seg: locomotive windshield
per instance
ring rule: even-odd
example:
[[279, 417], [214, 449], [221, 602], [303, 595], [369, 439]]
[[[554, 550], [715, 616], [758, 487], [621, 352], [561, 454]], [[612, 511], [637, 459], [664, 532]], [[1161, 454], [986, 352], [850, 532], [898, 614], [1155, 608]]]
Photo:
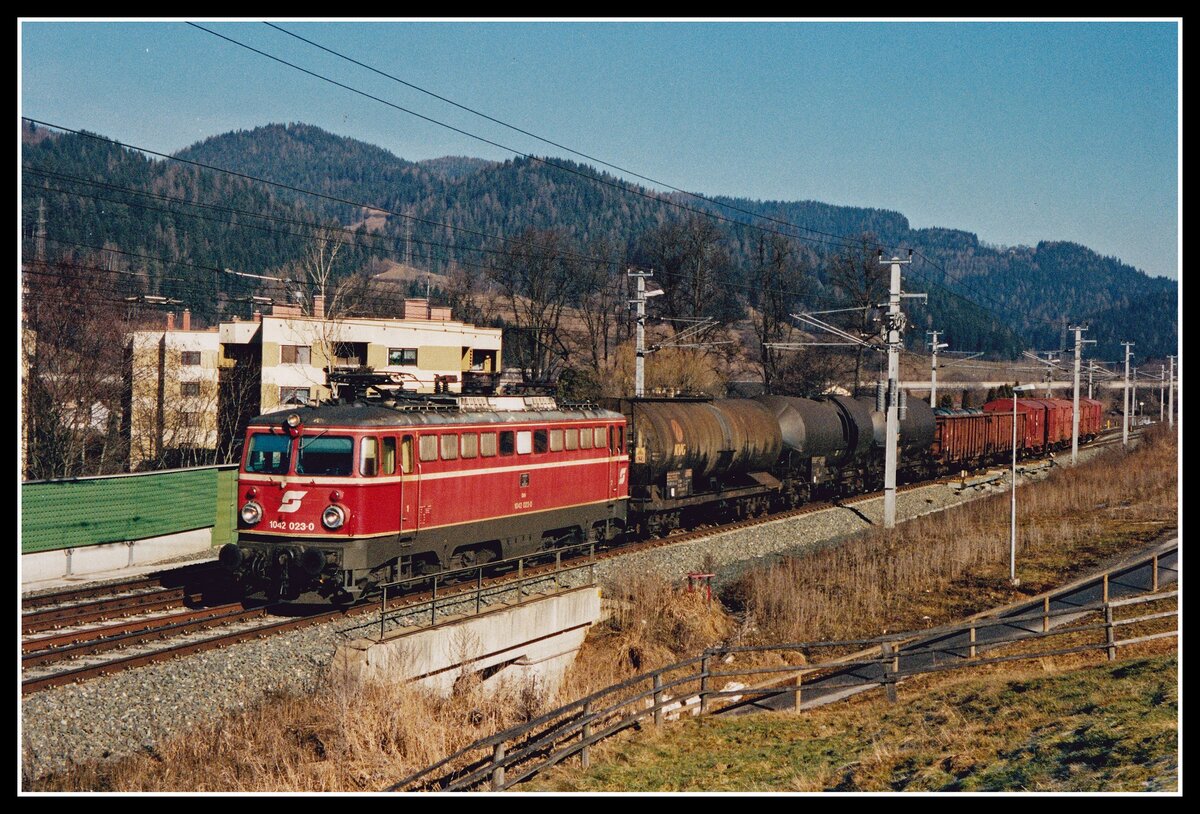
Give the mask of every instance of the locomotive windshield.
[[315, 437], [301, 438], [296, 468], [297, 473], [304, 474], [339, 476], [349, 476], [353, 471], [353, 439], [349, 437], [320, 435]]
[[263, 433], [254, 433], [251, 438], [245, 464], [245, 471], [251, 473], [286, 474], [290, 465], [291, 445], [292, 439], [286, 435]]

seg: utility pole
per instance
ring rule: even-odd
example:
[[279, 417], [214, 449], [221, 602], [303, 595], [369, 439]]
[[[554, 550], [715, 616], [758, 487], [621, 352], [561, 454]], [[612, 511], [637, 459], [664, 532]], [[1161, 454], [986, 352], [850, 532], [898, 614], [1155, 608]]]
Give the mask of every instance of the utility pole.
[[1124, 391], [1123, 414], [1123, 446], [1128, 446], [1129, 423], [1130, 393], [1130, 382], [1129, 377], [1130, 369], [1129, 365], [1131, 353], [1131, 348], [1136, 343], [1128, 342], [1123, 342], [1125, 349], [1125, 368]]
[[930, 405], [933, 409], [937, 409], [937, 358], [939, 349], [948, 348], [948, 343], [938, 343], [938, 334], [943, 332], [936, 331], [926, 332], [931, 335], [932, 339], [930, 345], [932, 351], [931, 366], [931, 382]]
[[896, 479], [899, 409], [899, 355], [903, 345], [902, 340], [906, 320], [900, 308], [901, 297], [925, 296], [921, 295], [903, 295], [901, 289], [901, 266], [911, 263], [912, 249], [906, 261], [895, 257], [885, 261], [881, 249], [878, 254], [880, 265], [890, 265], [889, 300], [885, 323], [885, 339], [888, 350], [888, 378], [886, 394], [886, 426], [884, 504], [884, 527], [890, 529], [895, 527], [896, 502]]
[[635, 397], [641, 399], [644, 395], [645, 325], [645, 308], [646, 302], [645, 279], [652, 276], [652, 271], [643, 271], [639, 269], [628, 269], [628, 275], [636, 280], [636, 294], [634, 299], [629, 302], [636, 308], [636, 350], [635, 373]]
[[1160, 418], [1159, 423], [1161, 424], [1164, 417], [1164, 410], [1165, 404], [1164, 400], [1165, 396], [1164, 392], [1166, 379], [1166, 367], [1160, 364]]
[[1073, 326], [1069, 329], [1075, 332], [1074, 355], [1074, 375], [1072, 435], [1072, 445], [1071, 464], [1076, 465], [1078, 454], [1078, 443], [1080, 416], [1080, 370], [1082, 347], [1085, 342], [1094, 343], [1094, 340], [1083, 340], [1081, 335], [1083, 331], [1087, 330], [1087, 326]]
[[1176, 356], [1168, 356], [1170, 364], [1168, 386], [1168, 406], [1167, 413], [1169, 426], [1173, 427], [1174, 421], [1174, 400], [1173, 398], [1175, 386], [1174, 382], [1175, 362]]
[[1044, 382], [1046, 385], [1046, 390], [1047, 398], [1052, 397], [1052, 390], [1051, 386], [1052, 374], [1052, 368], [1054, 360], [1054, 356], [1059, 353], [1056, 351], [1046, 351], [1046, 366], [1044, 376]]

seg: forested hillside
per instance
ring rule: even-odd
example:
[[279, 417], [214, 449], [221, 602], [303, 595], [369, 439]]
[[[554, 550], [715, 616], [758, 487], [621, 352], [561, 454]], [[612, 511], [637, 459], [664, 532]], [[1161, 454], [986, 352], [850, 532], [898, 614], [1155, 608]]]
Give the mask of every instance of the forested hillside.
[[[368, 265], [373, 258], [410, 259], [415, 266], [443, 274], [454, 266], [481, 279], [503, 244], [496, 236], [514, 238], [533, 230], [556, 230], [571, 251], [613, 258], [609, 273], [618, 274], [625, 263], [661, 264], [672, 224], [696, 224], [697, 216], [681, 207], [721, 214], [726, 220], [706, 221], [706, 262], [712, 264], [710, 311], [728, 320], [759, 304], [765, 245], [773, 230], [793, 237], [790, 258], [800, 272], [781, 307], [795, 309], [856, 300], [843, 272], [849, 259], [867, 274], [874, 259], [862, 256], [863, 242], [918, 252], [906, 274], [906, 289], [930, 293], [929, 306], [913, 305], [910, 341], [920, 347], [926, 328], [939, 328], [955, 348], [1012, 356], [1021, 348], [1058, 348], [1064, 339], [1063, 323], [1091, 322], [1101, 357], [1113, 358], [1118, 340], [1136, 341], [1142, 358], [1174, 352], [1177, 285], [1071, 243], [1043, 242], [1034, 247], [996, 247], [980, 243], [974, 234], [949, 228], [913, 229], [901, 213], [804, 201], [753, 201], [719, 197], [714, 204], [674, 193], [661, 196], [584, 165], [555, 158], [552, 165], [524, 158], [497, 163], [462, 156], [413, 163], [378, 147], [301, 124], [273, 125], [215, 136], [179, 152], [179, 157], [330, 196], [323, 199], [183, 164], [152, 159], [81, 136], [25, 130], [23, 209], [26, 257], [33, 256], [39, 218], [44, 224], [47, 250], [85, 252], [80, 246], [101, 246], [158, 259], [124, 257], [130, 267], [147, 272], [147, 293], [178, 297], [206, 320], [221, 318], [232, 298], [246, 294], [245, 282], [210, 268], [269, 274], [295, 262], [311, 242], [310, 231], [296, 223], [335, 223], [355, 230], [338, 261], [345, 273]], [[776, 219], [759, 220], [716, 203]], [[387, 212], [371, 212], [353, 204], [376, 206]], [[679, 232], [677, 243], [696, 235]], [[806, 227], [792, 230], [778, 220]], [[160, 258], [193, 265], [167, 265]]]

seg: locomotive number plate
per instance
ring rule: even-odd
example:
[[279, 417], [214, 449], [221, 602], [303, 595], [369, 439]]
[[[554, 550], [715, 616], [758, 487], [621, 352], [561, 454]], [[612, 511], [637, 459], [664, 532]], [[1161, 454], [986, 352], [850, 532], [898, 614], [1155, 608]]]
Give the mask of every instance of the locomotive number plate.
[[311, 522], [289, 521], [281, 521], [271, 520], [268, 525], [271, 530], [292, 531], [315, 531], [315, 523]]

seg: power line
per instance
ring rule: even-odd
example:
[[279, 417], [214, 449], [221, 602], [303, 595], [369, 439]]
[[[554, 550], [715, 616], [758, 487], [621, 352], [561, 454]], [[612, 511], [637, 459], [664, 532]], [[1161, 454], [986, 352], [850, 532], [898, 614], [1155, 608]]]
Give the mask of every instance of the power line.
[[[610, 181], [551, 160], [531, 155], [518, 149], [484, 137], [425, 115], [293, 63], [255, 47], [189, 21], [188, 25], [312, 77], [457, 133], [522, 157], [622, 191], [695, 214], [785, 237], [819, 243], [828, 243], [848, 249], [851, 238], [834, 236], [840, 243], [832, 244], [830, 240], [796, 235], [791, 235], [671, 201], [658, 194], [635, 188], [629, 184]], [[791, 228], [805, 228], [788, 223]]]
[[443, 102], [514, 131], [604, 166], [683, 195], [753, 217], [842, 241], [854, 241], [854, 238], [816, 229], [758, 213], [697, 193], [691, 192], [575, 149], [561, 143], [537, 134], [460, 103], [306, 38], [270, 22], [264, 21], [265, 25], [339, 58]]

